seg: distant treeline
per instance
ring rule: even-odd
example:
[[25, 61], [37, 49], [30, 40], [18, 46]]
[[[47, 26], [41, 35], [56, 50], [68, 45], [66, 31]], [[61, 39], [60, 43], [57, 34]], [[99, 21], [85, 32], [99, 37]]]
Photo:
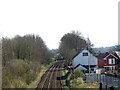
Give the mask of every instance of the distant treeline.
[[6, 65], [7, 62], [8, 64], [10, 60], [15, 59], [29, 60], [32, 61], [38, 61], [38, 62], [43, 64], [48, 62], [50, 58], [50, 54], [49, 50], [46, 46], [44, 42], [41, 38], [41, 37], [33, 35], [27, 35], [20, 37], [22, 36], [16, 35], [15, 37], [10, 39], [11, 38], [3, 38], [2, 41], [2, 55], [3, 65]]

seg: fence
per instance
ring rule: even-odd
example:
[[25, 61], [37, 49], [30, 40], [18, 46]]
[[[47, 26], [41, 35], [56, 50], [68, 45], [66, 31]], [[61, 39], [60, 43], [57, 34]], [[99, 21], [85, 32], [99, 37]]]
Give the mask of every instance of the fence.
[[103, 89], [104, 88], [111, 88], [109, 87], [119, 88], [120, 90], [120, 76], [118, 77], [119, 76], [114, 77], [116, 76], [112, 76], [103, 74], [89, 73], [91, 74], [87, 73], [86, 72], [85, 78], [87, 83], [96, 82], [102, 83], [101, 84]]

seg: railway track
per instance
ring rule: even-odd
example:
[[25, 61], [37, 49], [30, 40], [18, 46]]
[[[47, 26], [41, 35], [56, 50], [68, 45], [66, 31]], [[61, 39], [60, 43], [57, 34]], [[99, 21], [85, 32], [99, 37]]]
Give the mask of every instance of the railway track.
[[60, 76], [61, 78], [62, 65], [63, 67], [63, 62], [58, 62], [56, 63], [49, 68], [42, 77], [41, 80], [38, 85], [36, 89], [36, 90], [40, 89], [39, 90], [47, 89], [58, 88], [61, 90], [62, 90], [62, 82]]

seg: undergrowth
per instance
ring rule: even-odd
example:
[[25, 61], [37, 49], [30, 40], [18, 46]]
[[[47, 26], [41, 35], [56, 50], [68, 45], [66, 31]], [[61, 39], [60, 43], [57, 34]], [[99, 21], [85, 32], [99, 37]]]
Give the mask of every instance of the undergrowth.
[[35, 80], [37, 76], [40, 72], [41, 70], [41, 66], [39, 62], [33, 62], [25, 60], [11, 60], [8, 65], [7, 64], [4, 68], [3, 66], [3, 73], [2, 77], [3, 75], [2, 80], [3, 78], [2, 87], [5, 88], [27, 88], [27, 86]]

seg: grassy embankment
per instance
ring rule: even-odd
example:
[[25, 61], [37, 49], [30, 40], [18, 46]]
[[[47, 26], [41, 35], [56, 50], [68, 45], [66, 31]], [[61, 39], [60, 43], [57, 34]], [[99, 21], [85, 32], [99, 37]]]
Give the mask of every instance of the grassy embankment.
[[53, 61], [50, 63], [46, 65], [42, 65], [40, 73], [36, 76], [38, 77], [28, 85], [27, 88], [33, 88], [37, 87], [37, 86], [40, 81], [42, 76], [48, 68], [54, 64], [55, 63], [57, 62], [55, 60], [54, 62], [54, 58]]
[[36, 88], [41, 78], [41, 77], [50, 66], [54, 63], [56, 62], [54, 61], [47, 65], [42, 65], [38, 62], [33, 62], [26, 60], [11, 60], [7, 66], [3, 67], [3, 75], [2, 80], [3, 78], [2, 87], [5, 88]]

